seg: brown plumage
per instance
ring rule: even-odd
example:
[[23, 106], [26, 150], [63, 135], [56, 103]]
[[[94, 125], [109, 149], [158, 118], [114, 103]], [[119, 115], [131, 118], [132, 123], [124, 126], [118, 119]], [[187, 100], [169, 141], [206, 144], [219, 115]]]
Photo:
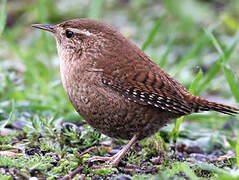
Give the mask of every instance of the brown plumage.
[[[239, 109], [232, 107], [208, 101], [200, 97], [191, 95], [182, 85], [162, 70], [142, 51], [136, 46], [120, 34], [116, 29], [105, 23], [93, 20], [85, 19], [74, 19], [54, 26], [48, 25], [34, 25], [32, 26], [52, 32], [55, 36], [57, 41], [58, 53], [60, 57], [60, 65], [62, 81], [65, 90], [71, 102], [80, 115], [84, 117], [89, 124], [101, 132], [112, 137], [126, 139], [131, 139], [128, 145], [119, 153], [113, 157], [105, 160], [110, 161], [112, 166], [116, 166], [120, 160], [135, 141], [150, 136], [171, 120], [178, 117], [196, 112], [213, 110], [227, 114], [233, 114], [238, 113]], [[92, 159], [97, 160], [101, 158]]]

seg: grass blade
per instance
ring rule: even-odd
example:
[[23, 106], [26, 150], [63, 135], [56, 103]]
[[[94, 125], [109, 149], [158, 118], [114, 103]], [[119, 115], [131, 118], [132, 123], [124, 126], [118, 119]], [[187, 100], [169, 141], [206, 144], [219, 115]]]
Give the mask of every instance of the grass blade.
[[153, 40], [155, 38], [156, 34], [159, 29], [159, 28], [165, 17], [164, 15], [163, 17], [162, 17], [156, 21], [150, 33], [149, 34], [148, 38], [147, 39], [144, 43], [141, 49], [143, 50], [143, 51], [147, 49], [147, 48]]
[[167, 46], [167, 48], [163, 55], [160, 59], [159, 61], [159, 65], [162, 69], [165, 65], [167, 60], [168, 54], [169, 56], [170, 51], [172, 48], [174, 40], [173, 40], [169, 41], [169, 42]]
[[1, 5], [0, 14], [0, 35], [1, 35], [5, 27], [6, 21], [6, 0], [0, 0], [2, 1]]
[[47, 9], [48, 5], [49, 5], [47, 0], [38, 0], [37, 7], [38, 16], [40, 24], [41, 23], [46, 23], [48, 12], [47, 10], [49, 9]]
[[[202, 78], [203, 74], [202, 70], [200, 68], [200, 70], [192, 83], [189, 90], [191, 92], [189, 93], [195, 94], [198, 86], [199, 84], [200, 79]], [[183, 116], [179, 118], [178, 118], [175, 123], [175, 125], [172, 131], [173, 141], [174, 142], [176, 142], [179, 134], [179, 130], [181, 123], [184, 118], [184, 116]]]
[[12, 103], [12, 106], [11, 111], [7, 119], [2, 121], [0, 121], [0, 129], [5, 127], [6, 125], [10, 124], [15, 121], [15, 117], [16, 119], [15, 114], [15, 102], [13, 99], [11, 105]]
[[104, 0], [92, 0], [91, 2], [89, 11], [88, 16], [89, 19], [99, 19], [101, 12], [103, 1]]
[[[46, 23], [49, 15], [49, 7], [51, 7], [51, 1], [49, 0], [38, 0], [37, 6], [37, 10], [38, 14], [39, 23], [44, 24]], [[39, 42], [43, 48], [46, 53], [46, 54], [50, 54], [50, 47], [51, 43], [50, 45], [47, 35], [47, 33], [42, 31], [41, 37], [42, 35], [42, 37]]]
[[173, 140], [174, 144], [177, 140], [179, 133], [179, 131], [180, 125], [184, 117], [185, 116], [183, 116], [179, 118], [175, 121], [175, 125], [172, 131]]
[[210, 39], [217, 50], [222, 58], [221, 59], [223, 62], [225, 59], [225, 55], [223, 50], [219, 42], [215, 37], [212, 32], [213, 31], [207, 30], [209, 29], [204, 29], [205, 32], [209, 39]]
[[209, 171], [214, 172], [221, 175], [224, 174], [229, 174], [228, 172], [223, 169], [216, 167], [215, 165], [209, 164], [205, 162], [199, 162], [195, 160], [193, 161], [197, 166], [197, 167], [203, 170], [205, 170]]
[[175, 76], [184, 68], [188, 61], [195, 57], [198, 52], [205, 43], [206, 43], [207, 39], [205, 35], [201, 35], [200, 38], [198, 38], [194, 46], [180, 61], [177, 65], [177, 66], [172, 74], [175, 74], [172, 76]]
[[198, 95], [197, 89], [198, 90], [199, 83], [203, 76], [203, 73], [201, 69], [200, 69], [198, 73], [195, 78], [191, 84], [190, 89], [189, 87], [189, 91], [191, 94]]
[[236, 152], [237, 164], [238, 169], [239, 167], [239, 136], [238, 138], [236, 148]]
[[206, 75], [200, 86], [201, 87], [197, 90], [200, 92], [207, 86], [219, 71], [221, 68], [221, 64], [217, 61], [211, 68], [207, 74]]
[[189, 164], [185, 163], [181, 163], [181, 167], [182, 171], [186, 174], [185, 175], [191, 179], [195, 180], [199, 180], [199, 179], [196, 175], [194, 171], [193, 172], [192, 168], [190, 168]]
[[171, 165], [172, 166], [170, 170], [168, 170], [170, 169], [166, 170], [167, 174], [173, 175], [178, 173], [182, 172], [190, 179], [195, 180], [199, 180], [199, 178], [198, 178], [193, 170], [194, 169], [190, 167], [189, 163], [185, 162], [177, 162]]
[[224, 73], [228, 83], [230, 87], [231, 91], [237, 102], [239, 102], [239, 86], [238, 82], [235, 77], [234, 74], [230, 68], [226, 66], [224, 66]]
[[[220, 70], [221, 69], [221, 65], [222, 63], [226, 63], [230, 58], [233, 51], [234, 51], [237, 44], [237, 39], [231, 46], [224, 51], [224, 55], [226, 56], [222, 57], [220, 56], [219, 58], [214, 64], [209, 71], [204, 77], [203, 81], [202, 81], [200, 86], [199, 87], [198, 91], [201, 92], [210, 82]], [[224, 58], [226, 59], [223, 59]]]

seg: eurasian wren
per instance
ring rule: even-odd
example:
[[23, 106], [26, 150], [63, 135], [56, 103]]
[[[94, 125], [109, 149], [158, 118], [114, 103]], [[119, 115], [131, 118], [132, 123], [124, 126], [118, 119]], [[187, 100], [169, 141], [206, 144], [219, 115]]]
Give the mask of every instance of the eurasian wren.
[[238, 113], [239, 109], [232, 107], [212, 102], [197, 96], [192, 95], [178, 82], [166, 73], [141, 50], [135, 45], [123, 36], [113, 27], [103, 22], [87, 19], [75, 19], [63, 22], [57, 25], [50, 25], [34, 24], [33, 27], [49, 31], [54, 35], [56, 39], [58, 52], [60, 59], [60, 67], [62, 82], [64, 88], [72, 104], [79, 114], [93, 127], [99, 131], [111, 137], [131, 140], [121, 151], [111, 158], [93, 158], [94, 161], [99, 159], [109, 161], [111, 166], [117, 166], [120, 160], [135, 142], [152, 135], [172, 119], [185, 115], [201, 111], [208, 111], [212, 110], [227, 114], [231, 114]]

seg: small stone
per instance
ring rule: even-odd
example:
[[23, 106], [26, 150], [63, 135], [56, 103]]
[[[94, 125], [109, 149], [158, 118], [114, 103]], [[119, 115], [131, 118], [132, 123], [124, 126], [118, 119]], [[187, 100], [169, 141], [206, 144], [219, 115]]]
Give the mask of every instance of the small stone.
[[5, 150], [7, 151], [0, 151], [0, 156], [14, 157], [18, 155], [18, 153], [16, 153], [9, 151]]
[[120, 150], [121, 149], [113, 149], [108, 153], [113, 156], [113, 155], [117, 154]]
[[104, 157], [110, 157], [112, 156], [108, 153], [104, 154]]
[[28, 155], [42, 154], [44, 155], [48, 152], [47, 151], [39, 149], [40, 148], [29, 148], [25, 150], [25, 153]]
[[227, 121], [223, 126], [223, 128], [227, 130], [231, 130], [232, 129], [232, 125], [231, 121]]
[[5, 174], [6, 172], [7, 171], [3, 168], [0, 168], [0, 174]]
[[108, 141], [104, 141], [100, 143], [101, 145], [106, 146], [111, 146], [112, 144], [112, 140], [106, 140]]
[[71, 129], [75, 129], [76, 131], [80, 131], [79, 130], [78, 126], [72, 123], [64, 123], [63, 122], [62, 127], [61, 129], [63, 133], [65, 129], [66, 130], [70, 131]]
[[208, 155], [201, 154], [194, 153], [190, 154], [189, 158], [190, 157], [202, 162], [206, 162], [210, 160], [207, 156]]
[[132, 179], [128, 176], [120, 176], [115, 179], [117, 180], [130, 180]]
[[24, 122], [20, 121], [16, 121], [12, 123], [11, 126], [16, 129], [23, 129], [25, 125]]
[[198, 146], [188, 146], [185, 150], [185, 152], [189, 153], [187, 154], [195, 153], [200, 154], [204, 154], [204, 151]]
[[163, 161], [163, 157], [157, 156], [159, 157], [154, 157], [149, 160], [151, 161], [153, 165], [158, 165], [162, 163]]
[[13, 130], [12, 130], [8, 128], [0, 128], [0, 136], [7, 136], [11, 134], [13, 134]]
[[38, 178], [36, 177], [33, 177], [29, 178], [29, 180], [38, 180]]

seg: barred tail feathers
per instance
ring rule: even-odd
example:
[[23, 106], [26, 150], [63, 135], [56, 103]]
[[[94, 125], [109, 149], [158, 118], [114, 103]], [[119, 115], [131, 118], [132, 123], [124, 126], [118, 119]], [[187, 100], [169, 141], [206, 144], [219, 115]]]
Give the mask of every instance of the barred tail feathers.
[[230, 115], [234, 115], [239, 113], [239, 109], [231, 106], [221, 104], [214, 102], [209, 101], [203, 98], [196, 96], [191, 96], [190, 99], [192, 103], [193, 101], [193, 110], [194, 112], [207, 111], [214, 111]]

